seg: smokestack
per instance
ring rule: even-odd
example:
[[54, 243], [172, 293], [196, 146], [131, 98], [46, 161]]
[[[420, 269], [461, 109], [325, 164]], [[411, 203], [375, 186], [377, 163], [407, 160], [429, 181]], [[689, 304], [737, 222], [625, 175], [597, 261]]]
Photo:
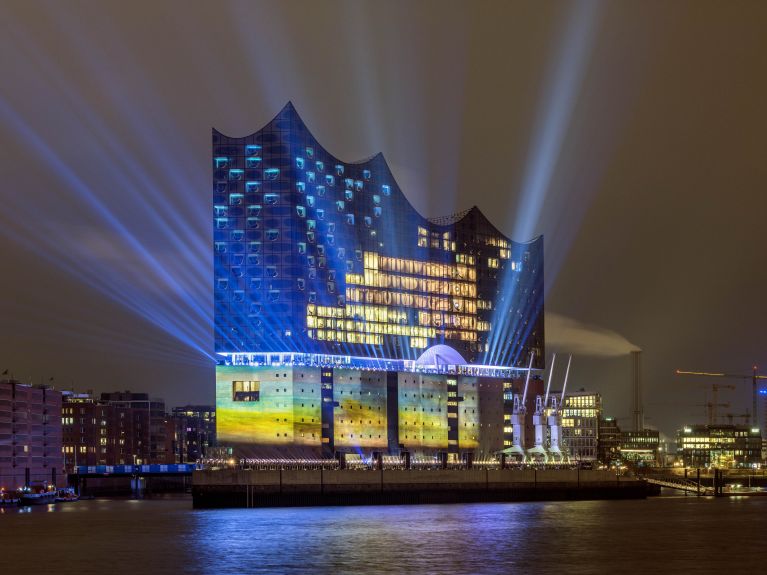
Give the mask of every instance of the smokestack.
[[631, 352], [632, 371], [633, 401], [633, 431], [642, 431], [644, 426], [643, 423], [643, 412], [641, 396], [640, 361], [640, 351], [636, 350]]

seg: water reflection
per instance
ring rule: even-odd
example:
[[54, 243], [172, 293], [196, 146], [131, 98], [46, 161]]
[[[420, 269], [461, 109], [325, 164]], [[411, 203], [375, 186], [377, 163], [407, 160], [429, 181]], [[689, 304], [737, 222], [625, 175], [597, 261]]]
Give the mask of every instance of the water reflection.
[[[28, 573], [65, 575], [91, 573], [130, 574], [188, 573], [206, 575], [277, 573], [456, 573], [460, 574], [521, 573], [688, 572], [694, 567], [697, 573], [759, 571], [761, 563], [760, 531], [743, 525], [760, 525], [767, 510], [767, 499], [717, 500], [663, 497], [644, 501], [612, 501], [415, 506], [295, 508], [250, 510], [191, 510], [191, 501], [120, 501], [98, 500], [29, 508], [1, 509], [2, 574]], [[45, 553], [29, 552], [45, 540]]]

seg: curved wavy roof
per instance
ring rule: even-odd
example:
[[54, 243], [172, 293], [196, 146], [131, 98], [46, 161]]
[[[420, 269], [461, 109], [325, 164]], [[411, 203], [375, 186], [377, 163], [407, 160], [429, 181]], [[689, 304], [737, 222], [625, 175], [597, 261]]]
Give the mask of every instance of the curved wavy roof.
[[[462, 211], [442, 216], [432, 217], [425, 217], [415, 208], [402, 191], [383, 154], [379, 152], [371, 156], [351, 162], [340, 158], [325, 148], [316, 138], [299, 115], [292, 102], [288, 101], [287, 103], [274, 118], [260, 129], [246, 136], [236, 137], [229, 136], [213, 128], [213, 132], [225, 138], [242, 140], [254, 137], [270, 128], [285, 122], [294, 122], [303, 128], [313, 141], [315, 147], [323, 151], [337, 162], [364, 166], [373, 165], [385, 169], [394, 184], [393, 193], [400, 194], [414, 214], [418, 216], [422, 221], [433, 226], [450, 227], [470, 216], [482, 221], [483, 225], [491, 228], [500, 236], [510, 241], [515, 241], [510, 238], [489, 220], [476, 205]], [[541, 235], [526, 241], [517, 243], [532, 243], [539, 240]]]

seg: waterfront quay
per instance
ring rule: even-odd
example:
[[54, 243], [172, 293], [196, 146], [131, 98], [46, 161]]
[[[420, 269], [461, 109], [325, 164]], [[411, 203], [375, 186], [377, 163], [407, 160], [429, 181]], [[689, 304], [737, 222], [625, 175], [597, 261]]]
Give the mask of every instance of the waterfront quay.
[[640, 479], [618, 475], [608, 470], [559, 469], [374, 469], [368, 470], [346, 469], [209, 469], [194, 471], [192, 493], [195, 508], [233, 508], [330, 505], [425, 504], [437, 503], [618, 499], [640, 499], [656, 493], [657, 489]]

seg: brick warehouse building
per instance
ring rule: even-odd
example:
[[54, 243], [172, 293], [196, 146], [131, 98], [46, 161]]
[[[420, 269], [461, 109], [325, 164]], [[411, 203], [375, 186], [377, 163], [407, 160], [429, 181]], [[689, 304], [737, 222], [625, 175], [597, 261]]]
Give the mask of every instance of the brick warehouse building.
[[62, 483], [63, 462], [62, 453], [61, 416], [62, 393], [47, 386], [35, 386], [22, 383], [12, 379], [0, 380], [0, 487], [10, 490], [25, 486]]

